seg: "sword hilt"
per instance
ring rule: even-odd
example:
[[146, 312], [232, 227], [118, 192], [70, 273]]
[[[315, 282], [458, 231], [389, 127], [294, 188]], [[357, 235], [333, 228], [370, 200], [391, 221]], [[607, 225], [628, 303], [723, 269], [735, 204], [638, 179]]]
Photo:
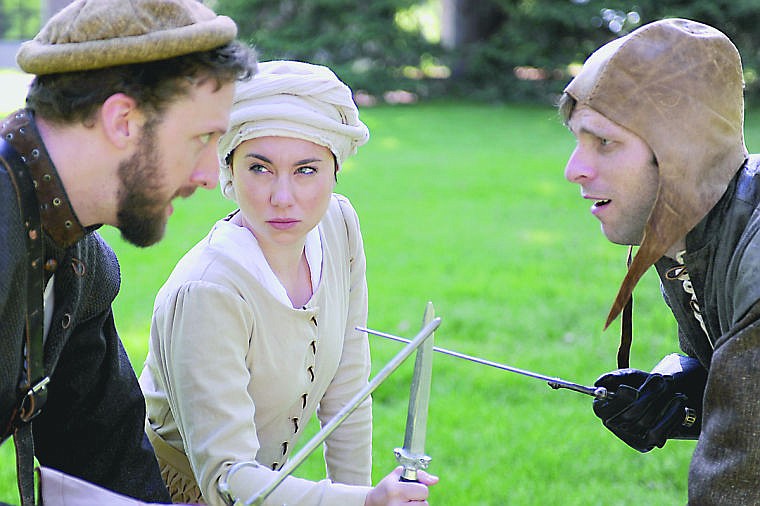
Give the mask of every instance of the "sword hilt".
[[591, 396], [592, 396], [599, 400], [611, 399], [615, 396], [614, 392], [609, 392], [605, 387], [591, 387], [577, 384], [554, 378], [553, 380], [547, 381], [548, 385], [553, 389], [559, 389], [564, 388]]
[[395, 448], [394, 453], [397, 461], [404, 468], [399, 481], [406, 482], [419, 482], [417, 474], [419, 470], [423, 470], [427, 468], [432, 459], [426, 455], [420, 455], [412, 453], [403, 448]]

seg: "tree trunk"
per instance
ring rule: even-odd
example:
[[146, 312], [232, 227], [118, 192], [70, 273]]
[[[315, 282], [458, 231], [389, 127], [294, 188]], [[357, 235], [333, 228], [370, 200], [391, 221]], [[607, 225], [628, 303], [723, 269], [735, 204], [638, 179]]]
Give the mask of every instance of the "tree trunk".
[[452, 53], [453, 59], [451, 63], [451, 77], [454, 81], [464, 78], [469, 72], [469, 60], [470, 48], [474, 43], [487, 41], [499, 28], [505, 17], [504, 12], [490, 0], [441, 0], [441, 45]]
[[441, 0], [441, 44], [448, 49], [459, 49], [473, 42], [486, 40], [499, 26], [503, 16], [501, 10], [489, 0]]

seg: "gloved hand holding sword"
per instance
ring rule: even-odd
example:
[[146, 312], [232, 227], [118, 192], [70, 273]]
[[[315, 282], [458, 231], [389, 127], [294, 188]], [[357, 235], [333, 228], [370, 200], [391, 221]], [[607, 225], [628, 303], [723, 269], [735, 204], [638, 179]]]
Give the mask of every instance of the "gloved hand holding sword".
[[[433, 351], [483, 365], [544, 381], [554, 389], [568, 389], [594, 397], [593, 410], [608, 429], [630, 446], [641, 452], [647, 452], [655, 446], [662, 447], [669, 438], [691, 439], [698, 437], [701, 426], [702, 394], [708, 373], [696, 359], [675, 354], [668, 355], [649, 373], [632, 368], [618, 369], [600, 376], [593, 386], [587, 386], [434, 346], [433, 333], [440, 323], [440, 318], [434, 318], [432, 304], [428, 303], [420, 332], [412, 340], [363, 327], [355, 327], [359, 331], [404, 343], [406, 347], [400, 352], [315, 436], [282, 469], [270, 484], [254, 496], [248, 499], [234, 498], [234, 504], [249, 505], [262, 504], [266, 498], [339, 425], [412, 353], [417, 352], [410, 394], [404, 446], [393, 450], [403, 469], [400, 481], [417, 481], [419, 472], [426, 469], [431, 459], [424, 452], [428, 402], [430, 393]], [[227, 493], [227, 483], [220, 483], [220, 491]], [[438, 480], [434, 476], [429, 485]]]
[[[615, 370], [599, 377], [593, 386], [586, 386], [561, 379], [502, 364], [438, 347], [433, 347], [434, 351], [498, 369], [545, 381], [553, 389], [568, 389], [594, 397], [593, 406], [594, 412], [608, 429], [631, 447], [641, 452], [647, 452], [656, 446], [662, 447], [668, 439], [697, 439], [701, 426], [702, 395], [706, 381], [707, 372], [696, 359], [675, 354], [668, 355], [649, 373], [641, 370], [628, 368]], [[401, 342], [409, 342], [397, 336], [365, 328], [357, 328], [363, 332]]]

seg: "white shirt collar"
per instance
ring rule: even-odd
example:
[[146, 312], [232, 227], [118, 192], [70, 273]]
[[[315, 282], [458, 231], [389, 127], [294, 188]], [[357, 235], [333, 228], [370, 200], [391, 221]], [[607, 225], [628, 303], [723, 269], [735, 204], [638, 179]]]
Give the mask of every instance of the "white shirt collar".
[[[210, 235], [211, 244], [217, 241], [230, 241], [236, 245], [231, 251], [224, 252], [248, 270], [251, 275], [256, 279], [278, 300], [288, 306], [293, 306], [284, 287], [269, 265], [254, 235], [246, 228], [233, 223], [227, 220], [219, 220], [214, 226]], [[304, 248], [311, 275], [312, 291], [316, 292], [320, 281], [323, 256], [321, 235], [318, 226], [307, 233]]]

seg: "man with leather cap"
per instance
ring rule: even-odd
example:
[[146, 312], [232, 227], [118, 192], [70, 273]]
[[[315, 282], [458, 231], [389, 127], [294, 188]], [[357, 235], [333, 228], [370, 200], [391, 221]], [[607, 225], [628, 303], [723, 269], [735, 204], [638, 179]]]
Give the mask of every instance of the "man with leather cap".
[[617, 370], [603, 375], [595, 382], [613, 394], [608, 398], [594, 401], [594, 411], [608, 429], [641, 453], [664, 445], [668, 438], [698, 438], [689, 473], [689, 504], [747, 505], [760, 503], [760, 367], [760, 158], [748, 155], [743, 136], [743, 79], [739, 52], [727, 37], [713, 27], [683, 19], [668, 19], [651, 23], [601, 47], [588, 58], [579, 74], [569, 83], [560, 102], [560, 113], [578, 142], [565, 168], [565, 178], [580, 186], [582, 197], [592, 201], [591, 212], [600, 221], [603, 234], [614, 243], [638, 246], [605, 324], [609, 325], [625, 309], [636, 283], [653, 264], [660, 277], [663, 295], [677, 321], [681, 353], [667, 356], [650, 372], [628, 368], [625, 352]]
[[[144, 432], [145, 403], [131, 364], [118, 335], [111, 306], [121, 284], [117, 256], [95, 230], [104, 224], [117, 227], [127, 241], [139, 246], [150, 246], [162, 237], [175, 198], [188, 196], [197, 188], [214, 188], [219, 178], [215, 142], [227, 128], [235, 81], [251, 75], [256, 70], [250, 49], [236, 40], [236, 24], [195, 0], [75, 0], [50, 19], [35, 38], [22, 44], [16, 58], [21, 69], [34, 75], [25, 106], [0, 122], [0, 431], [1, 441], [12, 433], [22, 462], [19, 482], [33, 485], [33, 460], [118, 493], [151, 502], [170, 502], [151, 446]], [[29, 487], [20, 486], [23, 505], [33, 502]]]

